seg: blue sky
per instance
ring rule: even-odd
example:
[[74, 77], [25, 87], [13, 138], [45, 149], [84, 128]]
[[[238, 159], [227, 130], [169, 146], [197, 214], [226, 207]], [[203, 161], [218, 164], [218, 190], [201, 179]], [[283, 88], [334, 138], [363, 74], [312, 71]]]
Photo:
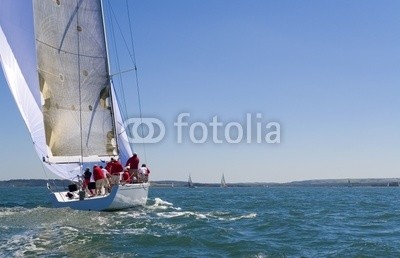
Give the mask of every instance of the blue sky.
[[[143, 116], [159, 118], [166, 125], [166, 135], [160, 143], [143, 146], [135, 146], [142, 160], [152, 169], [152, 180], [186, 180], [190, 172], [194, 182], [218, 182], [224, 172], [227, 182], [284, 182], [307, 179], [393, 177], [399, 177], [400, 125], [400, 49], [399, 18], [400, 1], [294, 1], [182, 0], [160, 1], [131, 1], [134, 24], [134, 39], [139, 75]], [[187, 123], [202, 122], [208, 124], [215, 115], [225, 125], [229, 122], [238, 122], [245, 125], [246, 114], [263, 114], [260, 123], [277, 122], [281, 125], [281, 142], [277, 144], [257, 143], [215, 144], [210, 137], [204, 144], [194, 144], [187, 139], [181, 144], [176, 143], [177, 129], [173, 124], [181, 112], [191, 113]], [[6, 114], [0, 129], [2, 140], [1, 155], [5, 161], [0, 179], [29, 178], [45, 178], [40, 162], [36, 156], [27, 131], [1, 74], [0, 79], [0, 101]], [[132, 102], [131, 117], [138, 116], [134, 81], [124, 92]], [[116, 13], [126, 7], [123, 0], [120, 6], [114, 6]], [[189, 136], [189, 128], [185, 127], [183, 133]]]

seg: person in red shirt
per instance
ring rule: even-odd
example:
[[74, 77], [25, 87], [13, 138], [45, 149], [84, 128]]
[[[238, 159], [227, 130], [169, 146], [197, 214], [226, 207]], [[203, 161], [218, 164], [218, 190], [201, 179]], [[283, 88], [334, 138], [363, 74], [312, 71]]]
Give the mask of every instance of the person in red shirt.
[[106, 169], [111, 175], [111, 179], [110, 182], [111, 186], [120, 183], [120, 175], [122, 171], [123, 173], [123, 167], [120, 162], [116, 160], [113, 158], [111, 158], [111, 161], [107, 164]]
[[122, 177], [121, 184], [123, 185], [131, 182], [130, 173], [129, 175], [129, 170], [127, 169], [125, 169], [122, 175]]
[[106, 165], [105, 169], [111, 174], [111, 169], [114, 159], [115, 158], [111, 158], [111, 159]]
[[133, 178], [138, 178], [138, 177], [139, 159], [136, 153], [132, 153], [134, 154], [127, 160], [126, 165], [127, 166], [129, 166], [129, 171], [130, 177], [133, 181], [135, 179]]
[[106, 188], [107, 184], [106, 179], [102, 170], [98, 165], [95, 165], [93, 168], [93, 177], [95, 181], [96, 187], [96, 194], [99, 195], [103, 194], [103, 188]]

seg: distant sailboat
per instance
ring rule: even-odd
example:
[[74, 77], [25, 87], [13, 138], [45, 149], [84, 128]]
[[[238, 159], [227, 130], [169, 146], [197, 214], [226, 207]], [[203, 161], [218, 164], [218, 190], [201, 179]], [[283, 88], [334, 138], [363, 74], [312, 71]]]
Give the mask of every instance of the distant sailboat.
[[227, 185], [225, 179], [224, 174], [222, 174], [221, 183], [220, 187], [227, 187]]
[[194, 188], [194, 185], [191, 178], [191, 175], [189, 175], [188, 182], [188, 187], [190, 188]]

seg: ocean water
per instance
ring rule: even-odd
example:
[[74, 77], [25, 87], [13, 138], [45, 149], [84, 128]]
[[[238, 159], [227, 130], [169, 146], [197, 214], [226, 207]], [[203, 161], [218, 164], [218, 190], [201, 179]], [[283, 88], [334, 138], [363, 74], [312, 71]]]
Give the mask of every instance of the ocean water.
[[91, 212], [51, 208], [47, 195], [47, 189], [43, 188], [0, 188], [0, 257], [400, 257], [400, 188], [390, 187], [365, 187], [359, 188], [309, 187], [209, 188], [150, 188], [148, 203], [146, 207], [116, 212]]

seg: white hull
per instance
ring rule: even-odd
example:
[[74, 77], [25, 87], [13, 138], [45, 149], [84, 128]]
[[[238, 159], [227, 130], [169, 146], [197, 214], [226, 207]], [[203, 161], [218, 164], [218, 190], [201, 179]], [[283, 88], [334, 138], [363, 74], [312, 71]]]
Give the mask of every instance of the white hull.
[[87, 198], [83, 200], [76, 198], [71, 199], [67, 197], [68, 191], [60, 192], [56, 192], [50, 193], [50, 197], [52, 202], [53, 207], [58, 208], [63, 208], [67, 207], [78, 210], [99, 211], [106, 211], [119, 210], [133, 207], [138, 206], [145, 206], [147, 201], [149, 185], [149, 183], [142, 183], [138, 184], [130, 184], [115, 186], [112, 188], [111, 193], [104, 196], [98, 196]]

